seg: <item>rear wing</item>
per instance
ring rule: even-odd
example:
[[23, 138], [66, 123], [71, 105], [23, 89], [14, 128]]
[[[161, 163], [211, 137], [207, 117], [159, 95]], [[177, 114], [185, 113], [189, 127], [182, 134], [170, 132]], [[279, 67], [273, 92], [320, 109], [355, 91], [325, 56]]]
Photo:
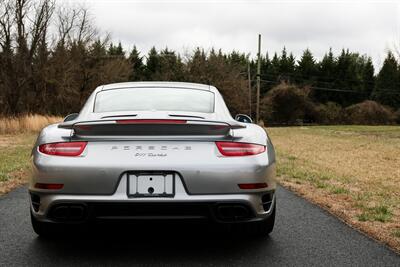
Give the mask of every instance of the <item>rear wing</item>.
[[235, 121], [229, 122], [194, 120], [148, 119], [124, 119], [120, 120], [108, 120], [86, 121], [79, 121], [81, 122], [72, 121], [59, 124], [58, 127], [65, 129], [74, 129], [74, 136], [80, 138], [96, 138], [119, 137], [150, 137], [163, 136], [168, 137], [177, 136], [222, 137], [226, 137], [231, 135], [231, 130], [234, 129], [246, 128], [246, 126]]

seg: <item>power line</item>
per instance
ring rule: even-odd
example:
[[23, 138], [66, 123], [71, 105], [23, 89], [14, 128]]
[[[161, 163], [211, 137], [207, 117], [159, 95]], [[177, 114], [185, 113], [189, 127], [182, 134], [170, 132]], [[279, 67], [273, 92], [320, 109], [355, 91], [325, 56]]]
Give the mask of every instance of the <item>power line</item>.
[[309, 76], [300, 74], [292, 73], [285, 73], [273, 71], [269, 72], [267, 72], [269, 73], [261, 76], [267, 78], [267, 76], [271, 77], [278, 76], [282, 76], [294, 78], [301, 78], [301, 79], [309, 81], [315, 79], [321, 79], [326, 80], [324, 81], [318, 80], [315, 82], [322, 83], [334, 83], [338, 81], [338, 80], [342, 81], [351, 82], [355, 82], [365, 84], [374, 84], [374, 81], [364, 81], [363, 79], [357, 80], [359, 79], [340, 78], [336, 78], [328, 79], [332, 81], [326, 81], [328, 77], [325, 77], [321, 75], [317, 75]]
[[[363, 94], [367, 94], [369, 93], [355, 90], [351, 90], [334, 88], [330, 88], [314, 86], [309, 86], [308, 88], [315, 90], [328, 91], [342, 92], [351, 93]], [[388, 90], [383, 90], [379, 92], [382, 93], [395, 95], [400, 94], [400, 91]], [[261, 79], [261, 82], [265, 83], [276, 84], [280, 84], [280, 81], [274, 81]]]

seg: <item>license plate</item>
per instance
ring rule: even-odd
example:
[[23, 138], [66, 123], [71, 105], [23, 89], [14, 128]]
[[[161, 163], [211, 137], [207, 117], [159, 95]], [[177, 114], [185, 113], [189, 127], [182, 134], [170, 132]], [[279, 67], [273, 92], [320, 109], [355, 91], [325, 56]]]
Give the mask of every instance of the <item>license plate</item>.
[[160, 174], [146, 174], [140, 175], [130, 174], [128, 181], [128, 195], [136, 197], [170, 197], [174, 195], [174, 174], [168, 174], [164, 175]]

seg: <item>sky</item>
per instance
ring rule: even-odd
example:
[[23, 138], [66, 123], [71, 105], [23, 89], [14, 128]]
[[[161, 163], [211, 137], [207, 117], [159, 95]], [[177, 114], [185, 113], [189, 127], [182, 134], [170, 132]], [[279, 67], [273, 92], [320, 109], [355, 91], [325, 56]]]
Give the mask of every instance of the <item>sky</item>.
[[113, 42], [121, 42], [128, 51], [135, 45], [145, 55], [153, 45], [159, 50], [167, 47], [176, 51], [183, 55], [190, 53], [197, 47], [201, 47], [208, 51], [213, 47], [228, 52], [233, 50], [248, 53], [252, 57], [256, 57], [258, 33], [262, 35], [261, 51], [271, 55], [275, 52], [280, 52], [284, 46], [298, 59], [306, 48], [310, 49], [319, 60], [331, 48], [336, 56], [344, 48], [371, 56], [376, 68], [380, 68], [388, 50], [400, 46], [400, 1], [267, 1], [253, 0], [243, 1], [237, 0], [201, 1], [189, 0], [171, 1], [103, 0], [71, 0], [89, 8], [97, 26], [102, 33], [109, 32]]

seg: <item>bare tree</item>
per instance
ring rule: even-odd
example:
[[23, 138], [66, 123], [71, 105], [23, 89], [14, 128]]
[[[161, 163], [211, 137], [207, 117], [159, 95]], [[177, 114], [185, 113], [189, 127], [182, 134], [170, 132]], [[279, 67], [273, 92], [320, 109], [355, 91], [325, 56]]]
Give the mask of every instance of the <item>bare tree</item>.
[[53, 14], [55, 7], [54, 1], [48, 0], [43, 0], [35, 6], [35, 15], [32, 26], [30, 30], [31, 39], [30, 50], [30, 58], [32, 58], [38, 47], [40, 41], [45, 42], [46, 38], [47, 31], [49, 27], [50, 20]]
[[63, 6], [58, 8], [57, 13], [58, 38], [58, 45], [65, 46], [67, 42], [71, 40], [71, 32], [72, 32], [77, 20], [78, 12], [76, 9], [72, 9], [68, 7]]
[[12, 32], [13, 16], [13, 7], [10, 3], [10, 1], [4, 1], [0, 2], [0, 45], [2, 49], [3, 53], [11, 50], [11, 36]]

